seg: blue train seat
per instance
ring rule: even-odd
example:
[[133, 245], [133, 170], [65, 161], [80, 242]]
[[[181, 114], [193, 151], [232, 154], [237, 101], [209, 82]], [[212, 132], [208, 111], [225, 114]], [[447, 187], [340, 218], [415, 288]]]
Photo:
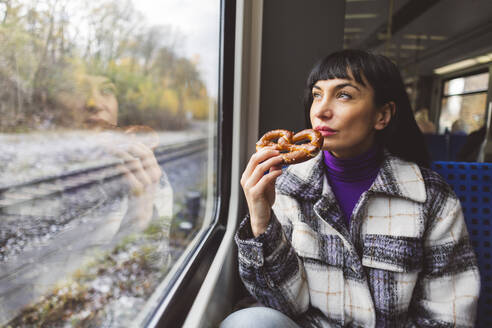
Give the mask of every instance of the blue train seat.
[[426, 144], [430, 154], [433, 161], [445, 161], [449, 160], [449, 135], [428, 134], [424, 135], [426, 142]]
[[468, 137], [467, 135], [463, 135], [451, 134], [449, 140], [449, 146], [448, 148], [449, 152], [447, 161], [458, 161], [457, 157], [458, 153], [465, 144]]
[[471, 241], [477, 256], [481, 277], [481, 291], [478, 308], [478, 316], [477, 327], [482, 328], [492, 328], [492, 261], [491, 257], [492, 251], [491, 243], [492, 199], [492, 163], [439, 162], [432, 163], [432, 169], [440, 174], [453, 188], [455, 192], [460, 199]]
[[448, 134], [450, 133], [442, 135], [434, 134], [426, 134], [424, 135], [427, 147], [432, 160], [435, 161], [456, 161], [458, 153], [466, 142], [468, 135]]

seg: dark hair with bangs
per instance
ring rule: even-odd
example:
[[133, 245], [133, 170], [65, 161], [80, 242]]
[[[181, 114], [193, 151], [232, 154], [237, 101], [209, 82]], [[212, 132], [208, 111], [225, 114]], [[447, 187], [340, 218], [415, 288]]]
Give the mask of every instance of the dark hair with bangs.
[[310, 110], [313, 100], [312, 89], [317, 81], [339, 78], [346, 79], [353, 79], [364, 86], [363, 76], [374, 90], [374, 103], [378, 107], [392, 101], [396, 104], [395, 112], [386, 128], [376, 132], [376, 141], [392, 154], [405, 160], [414, 162], [425, 167], [430, 167], [430, 159], [424, 137], [417, 125], [411, 107], [400, 73], [396, 65], [385, 56], [373, 54], [360, 50], [343, 50], [329, 55], [317, 63], [311, 72], [307, 80], [304, 97], [305, 112], [308, 124], [311, 128], [310, 117]]

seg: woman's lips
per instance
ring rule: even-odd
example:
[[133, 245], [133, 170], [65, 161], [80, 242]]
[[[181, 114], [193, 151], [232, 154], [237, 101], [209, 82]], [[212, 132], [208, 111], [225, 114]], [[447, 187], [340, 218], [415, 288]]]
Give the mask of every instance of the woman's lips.
[[315, 130], [319, 131], [322, 135], [324, 137], [333, 135], [337, 133], [337, 131], [332, 129], [328, 127], [316, 127]]

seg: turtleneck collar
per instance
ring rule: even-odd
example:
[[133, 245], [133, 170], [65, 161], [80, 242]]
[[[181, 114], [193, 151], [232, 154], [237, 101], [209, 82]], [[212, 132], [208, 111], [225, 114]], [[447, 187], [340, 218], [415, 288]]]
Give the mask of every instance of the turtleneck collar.
[[334, 180], [346, 182], [352, 182], [370, 179], [374, 180], [378, 173], [383, 159], [383, 151], [378, 145], [374, 145], [372, 148], [362, 154], [350, 159], [341, 159], [334, 156], [328, 151], [324, 151], [324, 160], [327, 172], [331, 180]]

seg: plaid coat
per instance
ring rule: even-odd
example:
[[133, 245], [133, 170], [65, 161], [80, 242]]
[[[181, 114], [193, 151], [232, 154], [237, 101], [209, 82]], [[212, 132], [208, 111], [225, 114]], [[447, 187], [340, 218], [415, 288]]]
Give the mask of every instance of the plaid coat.
[[235, 238], [238, 246], [240, 276], [249, 292], [263, 304], [281, 311], [297, 321], [302, 326], [313, 327], [469, 327], [474, 325], [480, 283], [476, 258], [471, 246], [459, 201], [451, 189], [438, 174], [390, 155], [386, 153], [381, 170], [370, 189], [362, 194], [353, 212], [349, 228], [346, 223], [324, 173], [324, 165], [321, 152], [316, 158], [287, 168], [276, 182], [276, 198], [270, 223], [266, 231], [255, 239], [252, 234], [248, 216], [241, 224]]

